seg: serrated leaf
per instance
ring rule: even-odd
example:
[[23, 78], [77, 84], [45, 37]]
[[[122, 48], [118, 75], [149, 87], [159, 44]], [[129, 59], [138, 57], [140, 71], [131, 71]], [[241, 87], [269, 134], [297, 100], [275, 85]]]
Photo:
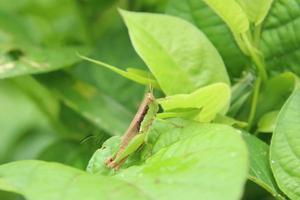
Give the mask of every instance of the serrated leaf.
[[300, 90], [298, 87], [289, 98], [280, 111], [279, 114], [271, 142], [270, 151], [270, 159], [272, 170], [274, 174], [276, 181], [280, 188], [289, 198], [294, 199], [300, 199], [300, 181], [299, 177], [300, 171], [300, 133]]
[[189, 23], [179, 18], [160, 14], [141, 13], [121, 11], [121, 13], [129, 30], [129, 34], [136, 51], [147, 65], [159, 84], [162, 90], [168, 95], [183, 93], [188, 93], [193, 91], [201, 86], [216, 82], [222, 82], [229, 83], [228, 76], [223, 62], [220, 56], [214, 47], [206, 37], [195, 27]]
[[65, 73], [61, 72], [57, 72], [49, 74], [36, 76], [36, 78], [68, 106], [80, 114], [99, 128], [103, 130], [112, 135], [121, 135], [126, 129], [132, 117], [132, 113], [123, 106], [109, 96], [106, 95], [93, 86], [82, 81], [77, 80]]
[[166, 13], [185, 19], [192, 23], [196, 26], [202, 31], [203, 31], [217, 49], [221, 55], [223, 59], [227, 69], [230, 75], [234, 77], [239, 77], [244, 67], [248, 63], [248, 59], [246, 57], [239, 49], [230, 30], [224, 22], [204, 1], [194, 0], [170, 0], [168, 5], [166, 9]]
[[216, 83], [201, 88], [189, 94], [179, 94], [171, 96], [166, 97], [158, 100], [159, 103], [166, 112], [170, 111], [175, 110], [179, 108], [194, 108], [201, 109], [201, 111], [194, 119], [201, 122], [208, 122], [214, 119], [217, 113], [222, 113], [226, 112], [229, 104], [230, 98], [230, 89], [228, 85], [223, 83]]
[[159, 88], [159, 86], [156, 80], [150, 78], [152, 77], [143, 71], [138, 69], [129, 68], [127, 71], [125, 71], [113, 66], [100, 61], [95, 60], [84, 56], [79, 56], [83, 59], [91, 62], [104, 67], [128, 79], [144, 85], [150, 85], [156, 88]]
[[227, 0], [225, 4], [223, 0], [203, 0], [222, 18], [232, 31], [233, 33], [237, 34], [241, 34], [246, 32], [249, 28], [249, 22], [246, 14], [239, 4], [234, 0]]
[[284, 199], [281, 195], [274, 178], [271, 169], [269, 162], [269, 146], [265, 143], [254, 136], [248, 133], [244, 132], [242, 132], [242, 136], [248, 147], [250, 162], [250, 169], [248, 177], [249, 179], [262, 187], [272, 194], [276, 199]]
[[272, 4], [273, 0], [249, 0], [238, 0], [237, 2], [240, 4], [246, 14], [247, 14], [248, 18], [250, 21], [255, 23], [255, 25], [258, 25], [262, 23], [264, 19], [267, 15]]

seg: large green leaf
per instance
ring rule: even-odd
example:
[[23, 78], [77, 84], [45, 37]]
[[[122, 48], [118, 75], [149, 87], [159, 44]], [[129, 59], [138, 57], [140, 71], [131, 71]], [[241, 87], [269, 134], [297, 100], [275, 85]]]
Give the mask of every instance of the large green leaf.
[[83, 171], [60, 164], [40, 161], [21, 161], [13, 163], [0, 166], [0, 188], [6, 190], [22, 194], [28, 200], [55, 200], [59, 199], [70, 200], [94, 200], [100, 197], [103, 199], [122, 199], [126, 200], [139, 199], [148, 199], [145, 194], [132, 185], [124, 181], [111, 177], [97, 176], [93, 176]]
[[266, 60], [267, 66], [269, 70], [276, 71], [285, 71], [288, 69], [300, 75], [299, 61], [300, 63], [300, 34], [298, 34], [300, 31], [300, 0], [276, 0], [273, 4], [269, 14], [265, 21], [264, 25], [264, 29], [262, 35], [262, 44], [261, 46]]
[[229, 104], [230, 98], [230, 89], [228, 85], [223, 83], [216, 83], [201, 88], [189, 94], [179, 94], [171, 96], [166, 97], [158, 100], [159, 103], [165, 111], [170, 111], [178, 109], [187, 108], [196, 108], [200, 110], [200, 113], [194, 118], [198, 121], [203, 122], [208, 122], [214, 119], [217, 113], [222, 113], [226, 112]]
[[250, 180], [256, 183], [265, 189], [269, 192], [276, 198], [279, 199], [283, 197], [280, 195], [280, 191], [278, 188], [272, 173], [271, 168], [269, 162], [269, 146], [265, 143], [254, 136], [248, 133], [242, 131], [242, 135], [248, 147], [250, 162], [250, 169], [248, 177]]
[[[123, 199], [159, 199], [166, 200], [186, 198], [191, 200], [195, 199], [199, 199], [215, 200], [219, 199], [230, 200], [239, 199], [242, 194], [243, 188], [247, 175], [247, 149], [239, 133], [234, 129], [228, 126], [211, 124], [202, 124], [195, 122], [179, 120], [170, 123], [162, 122], [157, 122], [152, 133], [158, 132], [162, 137], [156, 138], [156, 146], [152, 156], [143, 165], [129, 167], [131, 168], [121, 170], [118, 174], [112, 177], [107, 177], [99, 175], [91, 175], [82, 171], [78, 170], [58, 164], [38, 161], [21, 161], [0, 166], [0, 189], [17, 192], [23, 194], [28, 200], [73, 199], [71, 200], [88, 199]], [[172, 123], [179, 123], [183, 127], [172, 128]]]
[[270, 160], [272, 169], [276, 180], [278, 184], [281, 189], [289, 198], [294, 199], [300, 199], [300, 157], [300, 94], [300, 90], [298, 87], [289, 98], [281, 110], [278, 117], [274, 133], [271, 141], [270, 152]]
[[227, 69], [229, 73], [235, 77], [238, 77], [249, 60], [246, 57], [239, 49], [234, 39], [230, 30], [220, 17], [208, 6], [205, 2], [197, 0], [184, 0], [186, 1], [178, 0], [171, 0], [166, 10], [167, 13], [173, 15], [180, 17], [192, 23], [198, 27], [202, 31], [203, 31], [217, 49], [221, 55], [223, 59]]
[[127, 110], [127, 109], [112, 98], [102, 93], [96, 88], [91, 85], [81, 81], [75, 79], [69, 75], [65, 73], [61, 72], [56, 72], [50, 74], [37, 76], [37, 79], [49, 89], [60, 99], [68, 106], [83, 116], [95, 125], [101, 129], [113, 135], [121, 135], [126, 129], [132, 117], [132, 113]]
[[227, 0], [225, 4], [223, 0], [203, 0], [223, 19], [232, 31], [233, 33], [238, 34], [245, 33], [249, 28], [249, 21], [246, 14], [242, 8], [236, 1], [237, 0]]
[[255, 23], [255, 25], [259, 25], [264, 19], [267, 15], [273, 1], [274, 0], [262, 0], [264, 1], [258, 0], [238, 0], [238, 2], [241, 6], [246, 14], [247, 14], [248, 18], [250, 21]]
[[140, 13], [121, 11], [121, 13], [129, 30], [129, 34], [136, 51], [148, 66], [155, 77], [161, 88], [167, 95], [182, 93], [188, 93], [193, 91], [201, 86], [216, 82], [229, 82], [227, 73], [222, 60], [217, 51], [207, 38], [195, 27], [189, 23], [179, 18], [160, 14]]

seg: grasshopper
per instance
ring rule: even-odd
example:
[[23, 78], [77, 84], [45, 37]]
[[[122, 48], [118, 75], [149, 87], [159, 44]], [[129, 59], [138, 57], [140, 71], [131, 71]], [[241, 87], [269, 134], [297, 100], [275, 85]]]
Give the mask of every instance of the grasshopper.
[[110, 158], [106, 160], [106, 165], [110, 168], [117, 170], [119, 169], [121, 165], [125, 162], [128, 156], [133, 153], [144, 144], [145, 140], [147, 142], [149, 130], [154, 120], [159, 109], [159, 105], [154, 97], [152, 92], [148, 92], [145, 96], [144, 99], [140, 105], [136, 114], [131, 122], [120, 143], [118, 151]]

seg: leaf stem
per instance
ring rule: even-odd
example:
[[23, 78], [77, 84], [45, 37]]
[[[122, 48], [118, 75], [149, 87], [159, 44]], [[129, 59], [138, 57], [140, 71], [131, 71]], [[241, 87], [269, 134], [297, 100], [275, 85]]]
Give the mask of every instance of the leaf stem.
[[265, 82], [267, 79], [267, 73], [265, 68], [265, 64], [262, 57], [261, 58], [260, 53], [255, 47], [250, 40], [248, 35], [246, 34], [242, 34], [242, 38], [245, 43], [246, 46], [250, 55], [250, 56], [255, 64], [257, 68], [259, 75], [263, 82]]
[[259, 93], [261, 85], [261, 79], [262, 78], [258, 77], [255, 82], [253, 94], [252, 98], [252, 102], [250, 110], [250, 113], [248, 119], [248, 131], [250, 131], [250, 129], [251, 129], [253, 125], [253, 121], [255, 116], [257, 105]]
[[260, 40], [261, 36], [261, 29], [262, 27], [260, 23], [259, 25], [255, 26], [254, 31], [254, 43], [257, 48], [259, 45]]

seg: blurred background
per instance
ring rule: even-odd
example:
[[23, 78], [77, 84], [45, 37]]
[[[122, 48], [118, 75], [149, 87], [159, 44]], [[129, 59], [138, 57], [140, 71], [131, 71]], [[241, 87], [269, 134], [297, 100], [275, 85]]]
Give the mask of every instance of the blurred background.
[[[166, 1], [141, 0], [137, 1], [129, 0], [21, 0], [12, 1], [0, 0], [0, 65], [7, 66], [7, 63], [17, 63], [19, 70], [5, 77], [0, 78], [0, 86], [0, 163], [4, 163], [24, 159], [36, 159], [56, 161], [84, 169], [92, 153], [109, 136], [122, 133], [128, 124], [144, 92], [145, 88], [129, 81], [107, 70], [87, 62], [82, 62], [76, 52], [96, 58], [119, 67], [130, 67], [145, 68], [144, 64], [135, 53], [131, 45], [125, 26], [117, 12], [117, 8], [140, 11], [163, 12]], [[46, 73], [42, 75], [26, 75], [26, 60], [48, 62], [54, 65], [65, 65], [57, 67], [63, 69], [56, 72]], [[111, 111], [113, 107], [116, 111]]]
[[[58, 162], [79, 168], [84, 170], [89, 159], [95, 150], [110, 136], [123, 134], [131, 120], [140, 102], [145, 91], [145, 87], [130, 81], [106, 69], [82, 60], [76, 53], [94, 58], [124, 69], [132, 67], [147, 70], [146, 66], [134, 51], [125, 26], [117, 10], [119, 8], [134, 11], [142, 11], [160, 13], [173, 13], [175, 8], [180, 4], [181, 0], [172, 0], [170, 5], [168, 0], [0, 0], [0, 164], [25, 159], [35, 159]], [[200, 21], [197, 26], [201, 28], [218, 48], [227, 66], [232, 66], [228, 70], [232, 77], [239, 77], [244, 66], [248, 61], [237, 48], [229, 31], [224, 24], [216, 29], [206, 25], [204, 21]], [[248, 199], [255, 199], [267, 196], [265, 192], [249, 181], [246, 193]], [[10, 193], [0, 192], [0, 199], [9, 199]], [[221, 22], [219, 18], [209, 11], [217, 21]], [[201, 0], [199, 6], [205, 6]], [[189, 16], [181, 16], [189, 20]], [[11, 70], [12, 66], [16, 68]]]

